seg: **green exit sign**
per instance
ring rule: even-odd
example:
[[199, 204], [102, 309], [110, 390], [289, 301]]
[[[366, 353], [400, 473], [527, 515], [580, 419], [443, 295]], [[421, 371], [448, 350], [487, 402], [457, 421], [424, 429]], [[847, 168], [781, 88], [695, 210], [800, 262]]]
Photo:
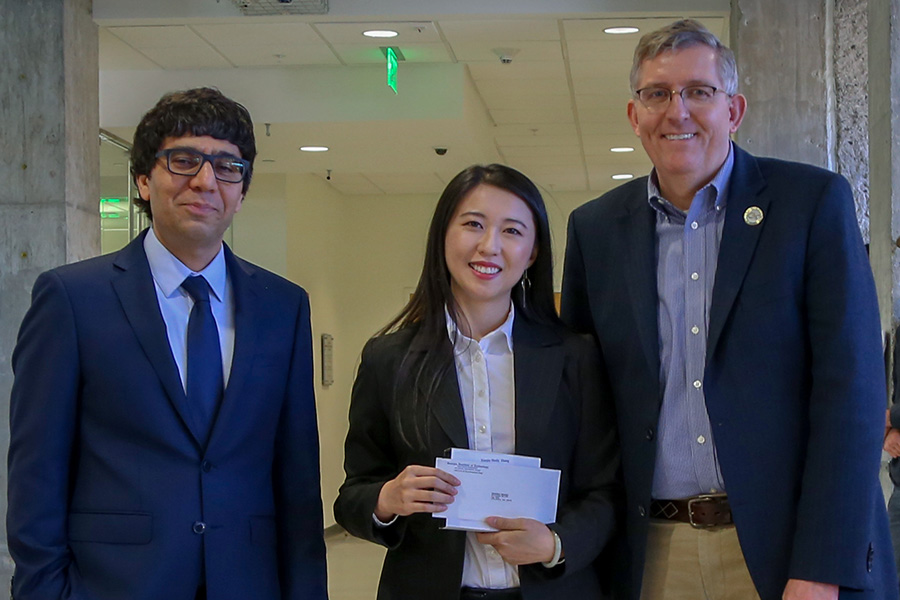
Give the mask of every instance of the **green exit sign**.
[[393, 48], [389, 47], [386, 49], [387, 71], [387, 84], [397, 95], [397, 81], [398, 61], [397, 56]]

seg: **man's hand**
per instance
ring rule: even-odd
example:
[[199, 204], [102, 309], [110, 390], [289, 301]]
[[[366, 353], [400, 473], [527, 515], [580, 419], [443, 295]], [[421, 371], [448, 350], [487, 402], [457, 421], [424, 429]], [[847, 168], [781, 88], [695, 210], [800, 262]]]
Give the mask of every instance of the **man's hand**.
[[896, 458], [900, 457], [900, 430], [892, 428], [888, 432], [884, 440], [883, 448], [892, 458]]
[[456, 477], [437, 468], [414, 465], [409, 465], [395, 478], [384, 484], [381, 488], [375, 510], [375, 515], [381, 522], [388, 522], [396, 515], [405, 516], [421, 512], [444, 512], [457, 493], [456, 487], [461, 483]]
[[511, 565], [522, 565], [543, 562], [549, 562], [553, 557], [555, 550], [555, 541], [551, 530], [544, 524], [532, 519], [516, 518], [488, 517], [485, 523], [501, 531], [489, 533], [478, 533], [477, 538], [480, 543], [493, 546], [501, 556], [505, 562]]
[[839, 594], [839, 586], [835, 585], [796, 579], [789, 579], [785, 588], [783, 596], [783, 600], [838, 600]]

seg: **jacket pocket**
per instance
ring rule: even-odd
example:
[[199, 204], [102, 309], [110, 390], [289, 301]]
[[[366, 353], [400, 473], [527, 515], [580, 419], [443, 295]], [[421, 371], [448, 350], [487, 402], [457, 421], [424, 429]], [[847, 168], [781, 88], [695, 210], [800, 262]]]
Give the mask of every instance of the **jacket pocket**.
[[274, 517], [260, 516], [251, 516], [250, 521], [251, 543], [256, 545], [273, 546], [276, 544], [277, 540], [276, 526]]
[[68, 536], [70, 541], [118, 544], [147, 544], [152, 540], [153, 522], [152, 515], [145, 513], [112, 513], [90, 512], [77, 512], [68, 514]]

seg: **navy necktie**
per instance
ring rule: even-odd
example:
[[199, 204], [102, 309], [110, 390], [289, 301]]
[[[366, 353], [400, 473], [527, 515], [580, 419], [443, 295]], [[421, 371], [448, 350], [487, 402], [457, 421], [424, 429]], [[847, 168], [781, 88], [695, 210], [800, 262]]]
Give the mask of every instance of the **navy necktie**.
[[223, 392], [223, 366], [217, 326], [211, 310], [208, 284], [203, 276], [188, 276], [180, 286], [194, 299], [194, 305], [190, 313], [187, 334], [187, 399], [201, 416], [201, 424], [204, 444], [211, 429]]

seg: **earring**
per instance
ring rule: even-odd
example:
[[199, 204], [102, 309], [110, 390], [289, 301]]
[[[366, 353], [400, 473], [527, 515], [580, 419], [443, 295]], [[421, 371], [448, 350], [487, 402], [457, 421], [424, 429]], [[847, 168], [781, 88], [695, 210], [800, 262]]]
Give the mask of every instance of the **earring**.
[[522, 296], [522, 300], [523, 308], [526, 304], [526, 300], [527, 292], [531, 287], [531, 283], [529, 278], [527, 268], [524, 272], [520, 282]]

